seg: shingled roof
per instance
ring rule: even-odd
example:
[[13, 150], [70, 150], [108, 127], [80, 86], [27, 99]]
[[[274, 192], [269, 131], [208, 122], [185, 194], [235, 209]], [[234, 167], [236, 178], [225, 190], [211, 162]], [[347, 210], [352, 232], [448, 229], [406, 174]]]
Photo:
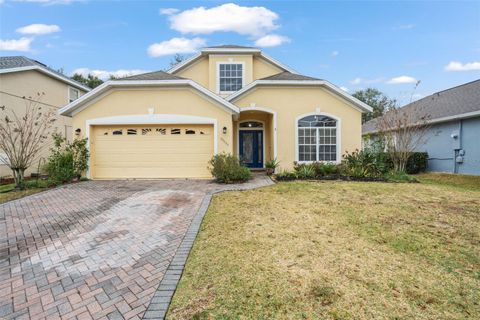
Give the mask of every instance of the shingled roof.
[[293, 80], [297, 81], [308, 80], [322, 80], [320, 79], [311, 77], [303, 75], [291, 73], [286, 71], [267, 77], [259, 79], [262, 80]]
[[[400, 109], [405, 112], [413, 113], [411, 119], [420, 121], [420, 118], [427, 116], [430, 122], [438, 122], [445, 121], [456, 116], [461, 117], [470, 113], [480, 111], [480, 79], [471, 82], [438, 92], [409, 104]], [[366, 122], [362, 127], [362, 133], [366, 134], [378, 131], [377, 125], [379, 118]]]
[[130, 76], [129, 76], [122, 78], [115, 79], [114, 81], [117, 80], [121, 81], [128, 80], [176, 80], [186, 79], [181, 77], [170, 74], [163, 71], [154, 71], [156, 72], [151, 72]]
[[34, 69], [39, 69], [44, 71], [50, 74], [55, 77], [63, 80], [75, 86], [83, 89], [89, 92], [90, 88], [79, 82], [74, 80], [63, 74], [55, 70], [36, 60], [28, 58], [24, 56], [8, 56], [4, 57], [0, 57], [0, 72], [2, 73], [9, 72], [10, 69], [20, 71], [15, 69], [19, 68]]

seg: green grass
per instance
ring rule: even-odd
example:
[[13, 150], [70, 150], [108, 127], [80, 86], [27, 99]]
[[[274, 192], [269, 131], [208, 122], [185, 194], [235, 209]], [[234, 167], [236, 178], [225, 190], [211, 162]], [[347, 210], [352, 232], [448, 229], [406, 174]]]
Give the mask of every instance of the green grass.
[[463, 185], [464, 177], [447, 177], [450, 184], [439, 178], [423, 175], [418, 178], [424, 183], [407, 184], [350, 182], [285, 182], [269, 187], [252, 191], [224, 193], [214, 197], [195, 243], [168, 313], [170, 319], [480, 319], [480, 192], [470, 178]]
[[30, 180], [25, 182], [26, 186], [26, 190], [15, 190], [15, 185], [13, 184], [0, 185], [0, 204], [9, 201], [17, 199], [36, 193], [43, 191], [47, 188], [52, 186], [51, 182], [47, 180]]

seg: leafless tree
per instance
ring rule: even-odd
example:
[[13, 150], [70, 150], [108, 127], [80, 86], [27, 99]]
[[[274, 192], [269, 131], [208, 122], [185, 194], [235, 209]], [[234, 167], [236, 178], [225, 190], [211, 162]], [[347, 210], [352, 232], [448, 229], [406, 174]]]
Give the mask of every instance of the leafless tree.
[[408, 159], [411, 153], [418, 150], [426, 141], [429, 128], [428, 121], [430, 117], [419, 109], [408, 108], [408, 110], [403, 108], [392, 108], [383, 116], [378, 119], [377, 126], [382, 137], [383, 136], [386, 148], [394, 165], [394, 170], [398, 171], [405, 172]]
[[56, 110], [52, 107], [42, 104], [41, 100], [45, 93], [37, 93], [37, 97], [23, 97], [25, 100], [25, 112], [19, 112], [5, 106], [0, 106], [0, 151], [5, 155], [0, 157], [0, 161], [6, 165], [12, 170], [15, 182], [17, 188], [24, 188], [24, 176], [25, 172], [40, 156], [42, 149], [46, 147], [46, 142], [52, 132], [56, 118]]

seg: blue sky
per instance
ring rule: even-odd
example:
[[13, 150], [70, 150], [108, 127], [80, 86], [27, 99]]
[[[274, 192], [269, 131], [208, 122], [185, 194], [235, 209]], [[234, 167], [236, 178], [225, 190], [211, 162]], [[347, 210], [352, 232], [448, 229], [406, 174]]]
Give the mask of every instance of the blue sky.
[[[189, 56], [201, 46], [222, 44], [261, 45], [266, 53], [288, 65], [300, 73], [325, 79], [352, 92], [361, 88], [375, 87], [406, 104], [414, 92], [416, 98], [460, 84], [480, 78], [480, 1], [461, 2], [411, 1], [396, 2], [386, 1], [367, 2], [279, 1], [137, 1], [53, 0], [0, 0], [0, 55], [26, 55], [55, 68], [63, 68], [68, 75], [76, 69], [94, 70], [99, 74], [150, 71], [166, 68], [177, 50]], [[422, 80], [417, 90], [413, 92], [416, 80]]]

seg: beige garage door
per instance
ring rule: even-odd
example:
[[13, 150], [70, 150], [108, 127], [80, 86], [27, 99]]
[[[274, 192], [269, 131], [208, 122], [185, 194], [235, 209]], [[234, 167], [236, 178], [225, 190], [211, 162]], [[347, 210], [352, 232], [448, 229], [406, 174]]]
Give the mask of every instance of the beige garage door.
[[206, 178], [211, 176], [207, 168], [208, 162], [214, 154], [214, 137], [212, 125], [154, 125], [130, 126], [93, 126], [93, 136], [91, 148], [91, 176], [96, 179], [117, 179], [140, 178], [146, 179], [163, 178]]

